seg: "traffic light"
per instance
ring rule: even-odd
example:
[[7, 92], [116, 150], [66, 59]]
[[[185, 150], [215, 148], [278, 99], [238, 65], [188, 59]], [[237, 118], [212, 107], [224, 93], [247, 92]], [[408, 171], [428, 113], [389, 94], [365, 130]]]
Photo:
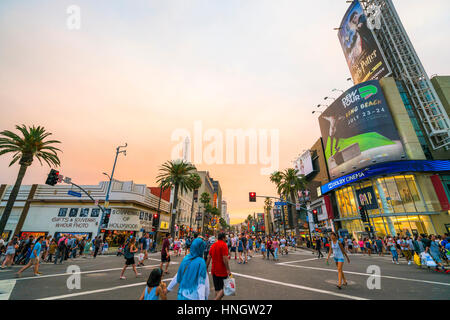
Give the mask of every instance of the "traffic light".
[[153, 216], [153, 221], [152, 225], [153, 227], [157, 227], [158, 226], [159, 218], [159, 214], [155, 213]]
[[363, 206], [359, 206], [359, 211], [361, 218], [363, 222], [368, 222], [367, 215], [365, 210]]
[[256, 193], [254, 192], [250, 192], [249, 195], [249, 202], [256, 202]]
[[110, 219], [111, 211], [112, 210], [108, 209], [106, 210], [105, 211], [105, 215], [103, 220], [103, 224], [104, 228], [107, 228], [108, 224]]
[[318, 223], [318, 213], [317, 209], [313, 209], [312, 211], [313, 219], [314, 223]]
[[56, 169], [51, 169], [50, 174], [49, 172], [48, 177], [45, 183], [46, 184], [52, 186], [53, 186], [58, 183], [59, 177], [59, 171], [55, 170]]

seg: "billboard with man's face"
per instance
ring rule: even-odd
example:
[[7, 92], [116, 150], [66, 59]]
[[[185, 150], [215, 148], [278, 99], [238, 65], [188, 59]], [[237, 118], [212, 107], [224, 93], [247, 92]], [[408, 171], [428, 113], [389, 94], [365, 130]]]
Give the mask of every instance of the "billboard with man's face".
[[330, 105], [319, 117], [319, 124], [325, 148], [325, 156], [331, 178], [333, 179], [376, 163], [406, 159], [402, 143], [383, 94], [378, 80], [372, 80], [354, 86], [345, 92]]
[[338, 36], [353, 79], [354, 84], [358, 84], [367, 80], [380, 79], [390, 74], [390, 68], [379, 47], [372, 32], [369, 28], [367, 22], [367, 18], [359, 1], [355, 0], [348, 9], [341, 23]]

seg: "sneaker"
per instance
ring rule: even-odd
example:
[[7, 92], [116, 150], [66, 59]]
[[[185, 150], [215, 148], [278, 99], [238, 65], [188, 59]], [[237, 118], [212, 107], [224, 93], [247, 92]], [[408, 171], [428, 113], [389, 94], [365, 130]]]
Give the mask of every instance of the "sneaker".
[[412, 262], [410, 261], [409, 260], [408, 265], [411, 265]]
[[125, 276], [121, 276], [120, 278], [121, 280], [125, 280], [127, 278]]
[[396, 262], [397, 265], [399, 265], [399, 262]]
[[136, 277], [138, 277], [142, 275], [141, 273], [137, 273]]

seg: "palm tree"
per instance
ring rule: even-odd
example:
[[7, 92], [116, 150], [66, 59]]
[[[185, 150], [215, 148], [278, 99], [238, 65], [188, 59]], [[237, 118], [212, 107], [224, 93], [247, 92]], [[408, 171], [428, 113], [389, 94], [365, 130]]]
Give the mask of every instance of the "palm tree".
[[195, 194], [201, 186], [202, 185], [202, 181], [200, 176], [196, 173], [192, 173], [190, 178], [192, 186], [191, 184], [191, 186], [194, 192], [193, 193], [192, 203], [191, 208], [191, 214], [189, 227], [189, 231], [191, 230], [192, 226], [192, 218], [194, 206], [194, 202]]
[[162, 165], [160, 169], [159, 168], [160, 173], [157, 177], [157, 182], [165, 189], [169, 188], [174, 188], [174, 197], [173, 212], [171, 218], [171, 223], [170, 232], [172, 237], [174, 237], [175, 224], [177, 213], [178, 191], [187, 192], [193, 189], [192, 173], [196, 170], [195, 166], [183, 160], [174, 160], [172, 161], [168, 161]]
[[0, 132], [0, 155], [11, 153], [13, 158], [9, 166], [11, 166], [18, 161], [20, 168], [17, 178], [0, 221], [0, 234], [2, 234], [10, 215], [24, 177], [27, 169], [36, 157], [42, 166], [42, 160], [46, 162], [50, 167], [60, 165], [60, 161], [56, 152], [62, 151], [52, 145], [60, 143], [60, 141], [54, 140], [46, 140], [52, 133], [46, 131], [45, 128], [40, 126], [36, 127], [34, 125], [31, 127], [23, 125], [15, 128], [19, 130], [22, 136], [17, 135], [13, 132], [7, 130]]
[[[303, 175], [298, 176], [298, 169], [289, 168], [282, 172], [276, 172], [271, 175], [270, 180], [277, 185], [277, 190], [279, 194], [284, 196], [286, 199], [290, 198], [290, 202], [294, 204], [290, 204], [291, 209], [291, 213], [297, 212], [294, 206], [296, 199], [295, 195], [299, 191], [304, 190], [306, 186], [306, 182]], [[299, 235], [298, 222], [295, 218], [294, 224], [295, 230], [297, 235]]]

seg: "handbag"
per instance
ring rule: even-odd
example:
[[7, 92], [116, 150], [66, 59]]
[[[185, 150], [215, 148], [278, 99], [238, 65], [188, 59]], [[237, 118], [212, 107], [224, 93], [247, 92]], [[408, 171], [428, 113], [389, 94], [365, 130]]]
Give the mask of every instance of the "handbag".
[[236, 292], [236, 288], [235, 279], [231, 274], [227, 279], [224, 280], [224, 295], [229, 296], [235, 296]]

